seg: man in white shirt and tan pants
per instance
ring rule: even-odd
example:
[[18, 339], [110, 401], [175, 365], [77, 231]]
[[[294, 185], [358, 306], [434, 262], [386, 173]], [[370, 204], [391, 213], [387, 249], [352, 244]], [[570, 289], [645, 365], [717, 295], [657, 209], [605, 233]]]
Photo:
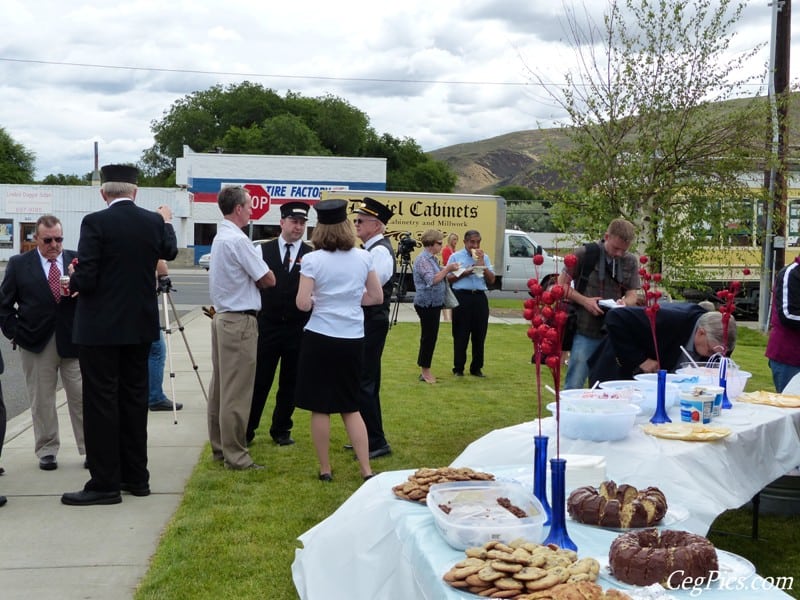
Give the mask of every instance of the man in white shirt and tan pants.
[[239, 185], [222, 188], [218, 196], [218, 205], [223, 215], [212, 244], [209, 274], [210, 297], [216, 311], [212, 321], [212, 374], [207, 412], [209, 435], [214, 460], [222, 461], [225, 467], [236, 470], [264, 469], [253, 461], [247, 448], [246, 433], [255, 376], [258, 333], [257, 315], [261, 305], [260, 288], [275, 286], [275, 276], [241, 229], [250, 221], [252, 205], [249, 193]]

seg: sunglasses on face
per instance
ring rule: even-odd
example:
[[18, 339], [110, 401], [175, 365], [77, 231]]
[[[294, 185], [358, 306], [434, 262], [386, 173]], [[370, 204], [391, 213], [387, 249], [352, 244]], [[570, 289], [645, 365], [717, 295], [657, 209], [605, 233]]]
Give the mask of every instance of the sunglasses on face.
[[64, 237], [47, 237], [45, 238], [41, 238], [41, 240], [44, 244], [48, 245], [54, 242], [59, 244], [63, 242]]
[[352, 221], [356, 224], [359, 224], [373, 222], [376, 220], [372, 219], [363, 219], [357, 218]]

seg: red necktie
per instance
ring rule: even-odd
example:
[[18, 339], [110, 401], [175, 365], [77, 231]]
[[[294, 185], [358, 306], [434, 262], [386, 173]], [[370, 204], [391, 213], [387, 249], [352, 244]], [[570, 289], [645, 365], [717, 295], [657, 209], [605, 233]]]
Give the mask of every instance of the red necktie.
[[59, 303], [61, 298], [60, 281], [61, 274], [57, 266], [55, 260], [50, 260], [50, 267], [48, 277], [49, 286], [56, 302]]

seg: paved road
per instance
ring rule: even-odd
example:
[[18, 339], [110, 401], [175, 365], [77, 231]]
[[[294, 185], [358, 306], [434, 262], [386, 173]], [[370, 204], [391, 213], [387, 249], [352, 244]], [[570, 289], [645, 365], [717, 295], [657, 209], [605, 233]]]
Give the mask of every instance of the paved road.
[[[174, 270], [170, 275], [174, 287], [169, 297], [174, 305], [174, 312], [168, 302], [170, 320], [173, 332], [172, 344], [173, 352], [185, 352], [181, 335], [175, 328], [175, 314], [180, 318], [198, 306], [209, 305], [210, 301], [208, 294], [208, 276], [206, 271], [198, 268]], [[20, 362], [20, 355], [18, 351], [14, 351], [9, 340], [0, 334], [0, 348], [5, 364], [5, 372], [0, 378], [9, 420], [29, 409], [30, 405], [26, 394], [24, 378]], [[164, 307], [159, 297], [160, 307]], [[0, 274], [0, 279], [4, 273], [4, 269]]]

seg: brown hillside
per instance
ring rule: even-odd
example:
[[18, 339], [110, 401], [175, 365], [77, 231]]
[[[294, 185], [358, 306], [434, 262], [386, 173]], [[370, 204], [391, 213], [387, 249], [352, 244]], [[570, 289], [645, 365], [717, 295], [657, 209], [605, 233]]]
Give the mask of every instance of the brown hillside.
[[[435, 150], [428, 153], [434, 158], [448, 164], [458, 175], [455, 193], [493, 193], [497, 188], [509, 185], [516, 185], [535, 188], [548, 185], [540, 179], [545, 175], [534, 175], [549, 142], [559, 145], [567, 143], [563, 128], [555, 128], [514, 132], [475, 142], [459, 144]], [[800, 158], [798, 134], [800, 134], [800, 93], [793, 93], [789, 109], [789, 131], [787, 135], [790, 148], [790, 156], [795, 160]], [[726, 103], [720, 103], [722, 111]], [[765, 130], [765, 139], [768, 134]]]

